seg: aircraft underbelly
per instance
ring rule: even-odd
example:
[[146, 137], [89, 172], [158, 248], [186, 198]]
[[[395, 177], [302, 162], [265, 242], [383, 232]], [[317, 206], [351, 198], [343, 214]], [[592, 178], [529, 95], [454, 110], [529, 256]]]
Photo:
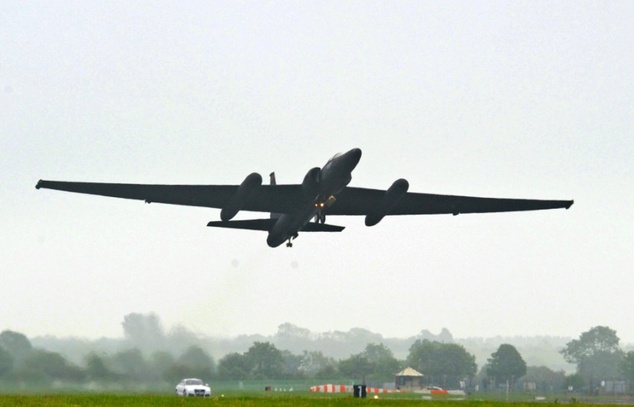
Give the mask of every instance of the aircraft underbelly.
[[269, 233], [267, 239], [267, 244], [271, 247], [277, 247], [289, 239], [295, 237], [302, 228], [314, 217], [318, 210], [315, 206], [311, 204], [305, 210], [295, 214], [282, 214]]

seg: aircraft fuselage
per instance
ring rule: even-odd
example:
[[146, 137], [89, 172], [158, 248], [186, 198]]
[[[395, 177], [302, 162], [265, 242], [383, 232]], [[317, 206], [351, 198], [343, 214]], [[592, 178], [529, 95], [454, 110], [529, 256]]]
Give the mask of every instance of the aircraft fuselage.
[[351, 174], [361, 158], [361, 149], [355, 148], [345, 153], [337, 155], [330, 159], [319, 172], [318, 185], [315, 196], [307, 195], [306, 204], [293, 213], [281, 215], [268, 233], [267, 244], [271, 247], [276, 247], [287, 241], [290, 247], [290, 240], [296, 237], [299, 231], [314, 218], [323, 222], [324, 218], [321, 214], [323, 208], [332, 204], [336, 198], [337, 194], [351, 182]]

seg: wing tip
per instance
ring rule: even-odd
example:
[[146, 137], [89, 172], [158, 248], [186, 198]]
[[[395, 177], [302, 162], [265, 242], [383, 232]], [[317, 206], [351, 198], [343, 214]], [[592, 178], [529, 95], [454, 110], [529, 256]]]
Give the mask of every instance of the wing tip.
[[41, 188], [43, 181], [41, 178], [37, 183], [35, 187], [35, 188], [39, 190]]
[[570, 209], [570, 207], [574, 204], [574, 200], [570, 200], [565, 207], [566, 210]]

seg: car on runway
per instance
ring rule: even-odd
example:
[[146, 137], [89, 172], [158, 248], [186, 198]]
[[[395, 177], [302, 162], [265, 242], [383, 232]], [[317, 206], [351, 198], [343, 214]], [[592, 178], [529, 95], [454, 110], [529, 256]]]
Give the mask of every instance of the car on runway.
[[176, 389], [176, 394], [180, 396], [203, 397], [211, 397], [211, 390], [208, 384], [204, 383], [201, 379], [193, 378], [187, 378], [182, 380], [177, 384]]

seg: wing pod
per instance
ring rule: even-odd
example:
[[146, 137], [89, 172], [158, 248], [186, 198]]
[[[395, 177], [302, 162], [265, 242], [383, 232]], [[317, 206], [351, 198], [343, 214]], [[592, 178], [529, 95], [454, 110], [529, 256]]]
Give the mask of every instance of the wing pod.
[[373, 226], [380, 222], [383, 218], [386, 215], [396, 206], [399, 201], [405, 194], [409, 188], [409, 184], [407, 180], [401, 178], [395, 181], [385, 193], [381, 202], [376, 208], [376, 210], [365, 217], [365, 222], [366, 226]]
[[314, 167], [307, 172], [302, 183], [302, 189], [307, 199], [311, 201], [315, 199], [319, 195], [320, 181], [320, 177], [321, 169], [318, 167]]
[[262, 183], [262, 178], [260, 174], [254, 172], [247, 176], [245, 179], [240, 185], [233, 196], [226, 202], [221, 211], [221, 215], [220, 216], [222, 221], [227, 221], [233, 218], [244, 206], [244, 205], [252, 194]]

